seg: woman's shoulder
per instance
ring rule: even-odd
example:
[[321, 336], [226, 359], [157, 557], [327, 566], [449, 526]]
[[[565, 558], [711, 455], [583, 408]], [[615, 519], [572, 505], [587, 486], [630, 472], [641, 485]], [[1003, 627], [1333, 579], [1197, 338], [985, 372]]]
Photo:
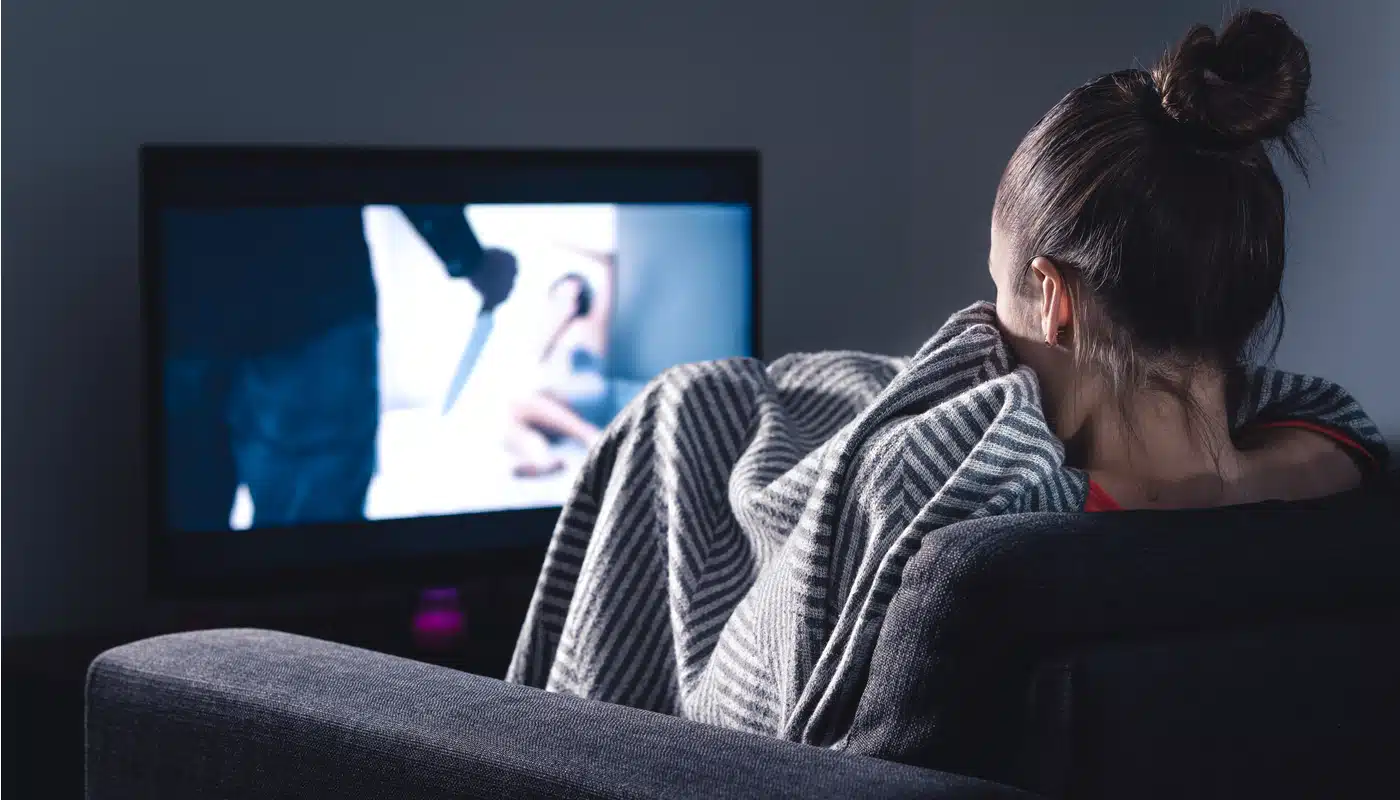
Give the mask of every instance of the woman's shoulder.
[[1273, 427], [1307, 428], [1352, 449], [1361, 459], [1365, 468], [1385, 469], [1391, 454], [1381, 431], [1352, 394], [1339, 384], [1324, 378], [1279, 370], [1268, 366], [1245, 365], [1232, 372], [1229, 384], [1232, 429], [1237, 437], [1252, 431]]

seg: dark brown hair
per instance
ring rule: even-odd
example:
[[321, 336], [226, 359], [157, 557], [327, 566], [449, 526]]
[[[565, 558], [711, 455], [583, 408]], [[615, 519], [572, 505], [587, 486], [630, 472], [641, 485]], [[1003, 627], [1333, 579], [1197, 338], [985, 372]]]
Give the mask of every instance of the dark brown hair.
[[[1279, 148], [1307, 173], [1294, 132], [1307, 107], [1310, 67], [1306, 46], [1279, 15], [1244, 10], [1232, 16], [1218, 37], [1207, 26], [1194, 26], [1151, 72], [1135, 69], [1108, 74], [1070, 92], [1039, 121], [1020, 144], [1007, 167], [998, 191], [993, 217], [1022, 265], [1044, 255], [1062, 271], [1069, 286], [1077, 323], [1072, 338], [1077, 359], [1103, 372], [1120, 398], [1149, 385], [1180, 391], [1181, 372], [1200, 366], [1227, 368], [1238, 362], [1267, 329], [1282, 330], [1280, 291], [1285, 255], [1285, 194], [1269, 157], [1270, 146]], [[1279, 325], [1266, 325], [1276, 310]]]

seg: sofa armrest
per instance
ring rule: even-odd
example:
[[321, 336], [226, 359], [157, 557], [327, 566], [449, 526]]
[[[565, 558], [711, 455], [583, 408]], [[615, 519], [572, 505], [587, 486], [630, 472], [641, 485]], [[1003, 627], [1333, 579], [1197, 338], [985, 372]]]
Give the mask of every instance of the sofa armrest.
[[512, 798], [519, 797], [666, 798], [832, 797], [1013, 798], [1029, 794], [972, 779], [735, 732], [654, 713], [560, 695], [378, 653], [288, 634], [255, 630], [216, 630], [151, 638], [108, 651], [92, 663], [87, 682], [87, 778], [89, 799], [189, 797], [254, 798]]

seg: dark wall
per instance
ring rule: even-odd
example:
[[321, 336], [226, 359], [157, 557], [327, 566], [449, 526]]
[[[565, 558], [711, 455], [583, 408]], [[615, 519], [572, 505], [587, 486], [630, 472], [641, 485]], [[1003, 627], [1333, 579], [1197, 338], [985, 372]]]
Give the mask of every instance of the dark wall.
[[[661, 3], [636, 0], [459, 2], [447, 0], [193, 3], [176, 0], [48, 0], [6, 5], [3, 32], [3, 278], [4, 462], [3, 623], [5, 634], [105, 626], [133, 617], [144, 587], [136, 243], [136, 148], [146, 140], [378, 143], [407, 145], [754, 146], [764, 151], [766, 283], [764, 333], [773, 351], [843, 346], [878, 349], [890, 341], [900, 314], [861, 313], [905, 295], [906, 264], [908, 67], [902, 3], [754, 0]], [[857, 265], [876, 265], [855, 282], [842, 283]]]
[[[639, 0], [368, 3], [253, 0], [230, 5], [162, 0], [53, 0], [7, 5], [3, 33], [3, 267], [3, 378], [12, 388], [4, 397], [3, 626], [6, 633], [105, 627], [138, 614], [144, 584], [134, 154], [142, 140], [255, 141], [465, 145], [757, 146], [764, 152], [764, 334], [770, 353], [838, 347], [908, 352], [952, 310], [992, 292], [985, 271], [987, 218], [1000, 169], [1026, 128], [1066, 90], [1098, 73], [1153, 57], [1193, 21], [1218, 21], [1222, 4], [1194, 0], [1157, 6], [1096, 0], [1062, 3], [1004, 2], [720, 0], [672, 3]], [[1400, 125], [1400, 20], [1392, 0], [1278, 3], [1313, 45], [1322, 161], [1310, 189], [1295, 191], [1293, 254], [1287, 286], [1291, 315], [1282, 366], [1329, 375], [1348, 384], [1389, 431], [1400, 432], [1400, 361], [1389, 325], [1400, 297], [1400, 272], [1392, 258], [1400, 163], [1394, 144]]]

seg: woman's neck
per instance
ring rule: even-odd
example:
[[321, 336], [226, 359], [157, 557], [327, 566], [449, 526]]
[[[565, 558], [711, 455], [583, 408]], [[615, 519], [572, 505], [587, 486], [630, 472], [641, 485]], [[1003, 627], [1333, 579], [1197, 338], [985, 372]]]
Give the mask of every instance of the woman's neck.
[[1125, 406], [1108, 396], [1080, 418], [1066, 444], [1077, 462], [1121, 504], [1132, 507], [1176, 507], [1217, 505], [1236, 501], [1234, 488], [1245, 472], [1243, 460], [1231, 440], [1223, 373], [1197, 374], [1184, 398], [1160, 391], [1141, 391]]

